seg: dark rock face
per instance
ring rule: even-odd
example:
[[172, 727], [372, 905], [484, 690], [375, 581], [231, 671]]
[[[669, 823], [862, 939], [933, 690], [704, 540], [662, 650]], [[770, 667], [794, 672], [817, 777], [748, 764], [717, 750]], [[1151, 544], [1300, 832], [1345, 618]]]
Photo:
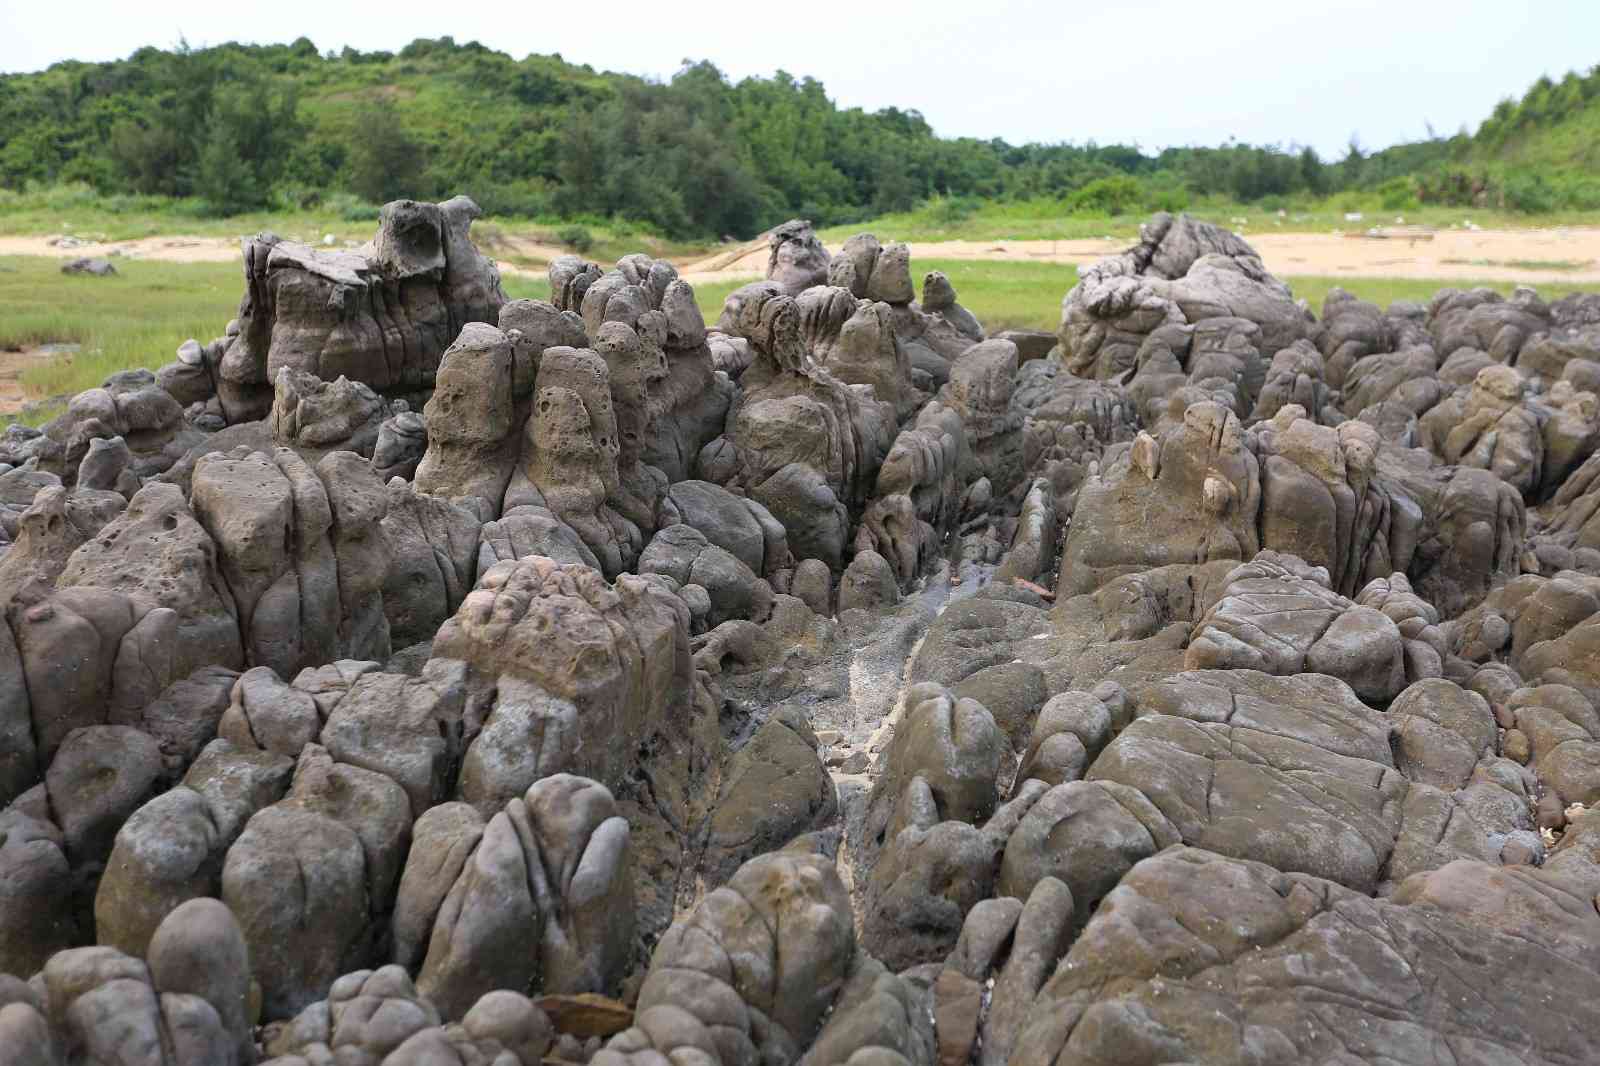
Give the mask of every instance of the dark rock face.
[[0, 1066], [495, 1063], [923, 1066], [1159, 1062], [1588, 1062], [1600, 1057], [1600, 517], [1600, 302], [1446, 290], [1429, 303], [1380, 309], [1335, 290], [1317, 321], [1232, 233], [1159, 215], [1132, 250], [1087, 269], [1064, 303], [1061, 335], [985, 334], [938, 271], [914, 298], [909, 249], [862, 234], [831, 254], [800, 220], [772, 231], [767, 278], [734, 292], [712, 332], [669, 263], [628, 255], [609, 270], [568, 255], [550, 265], [551, 301], [509, 300], [466, 234], [473, 206], [391, 203], [374, 242], [354, 253], [251, 240], [240, 320], [159, 372], [118, 373], [44, 429], [0, 433]]

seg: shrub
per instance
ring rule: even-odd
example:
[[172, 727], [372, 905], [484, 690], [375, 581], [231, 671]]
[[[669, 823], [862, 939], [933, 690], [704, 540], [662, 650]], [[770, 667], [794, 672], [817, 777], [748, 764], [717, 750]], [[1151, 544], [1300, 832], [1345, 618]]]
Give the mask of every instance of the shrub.
[[1139, 209], [1143, 200], [1143, 193], [1138, 180], [1129, 175], [1115, 175], [1097, 179], [1084, 186], [1071, 196], [1068, 201], [1069, 209], [1075, 213], [1118, 216], [1126, 211]]
[[1408, 177], [1394, 177], [1380, 184], [1376, 190], [1380, 198], [1381, 205], [1385, 211], [1413, 210], [1419, 206], [1415, 179]]
[[1513, 210], [1529, 213], [1539, 213], [1554, 210], [1556, 206], [1556, 197], [1548, 182], [1539, 173], [1512, 174], [1505, 180], [1503, 193], [1505, 205]]
[[590, 229], [580, 225], [567, 225], [558, 230], [556, 235], [559, 242], [573, 249], [581, 254], [586, 253], [594, 246], [595, 241]]
[[1445, 166], [1416, 178], [1416, 188], [1418, 199], [1423, 202], [1447, 206], [1480, 207], [1488, 205], [1493, 191], [1491, 179], [1483, 172], [1475, 172], [1459, 166]]
[[937, 197], [930, 201], [928, 208], [929, 215], [935, 223], [949, 225], [957, 224], [971, 217], [978, 211], [980, 204], [975, 198], [956, 196], [954, 197]]

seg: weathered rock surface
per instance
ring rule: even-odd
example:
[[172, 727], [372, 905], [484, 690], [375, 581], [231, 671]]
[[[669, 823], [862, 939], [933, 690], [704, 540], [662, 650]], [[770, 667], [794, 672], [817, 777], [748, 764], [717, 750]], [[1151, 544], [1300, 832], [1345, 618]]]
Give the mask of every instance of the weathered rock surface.
[[1159, 215], [1132, 250], [1082, 270], [1056, 337], [1013, 330], [989, 339], [939, 271], [913, 290], [909, 248], [861, 234], [830, 257], [805, 221], [771, 231], [768, 277], [732, 293], [713, 332], [671, 264], [634, 254], [607, 270], [569, 255], [550, 264], [551, 300], [508, 300], [465, 234], [475, 207], [391, 203], [373, 243], [353, 253], [250, 240], [241, 316], [213, 343], [186, 342], [168, 368], [116, 374], [43, 429], [0, 432], [0, 1066], [327, 1064], [914, 1066], [1161, 1062], [1587, 1062], [1595, 1059], [1600, 948], [1600, 299], [1454, 291], [1384, 310], [1333, 290], [1318, 321], [1233, 233]]

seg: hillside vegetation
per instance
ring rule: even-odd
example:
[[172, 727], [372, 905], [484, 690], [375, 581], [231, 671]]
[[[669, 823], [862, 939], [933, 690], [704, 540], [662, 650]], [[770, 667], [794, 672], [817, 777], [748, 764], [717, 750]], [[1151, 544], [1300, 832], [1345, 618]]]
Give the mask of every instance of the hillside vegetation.
[[320, 53], [308, 38], [287, 45], [145, 48], [115, 63], [63, 62], [37, 73], [0, 76], [0, 189], [0, 214], [32, 210], [62, 184], [91, 188], [110, 214], [151, 211], [152, 199], [195, 219], [265, 212], [308, 212], [348, 222], [368, 222], [385, 199], [470, 193], [491, 215], [566, 222], [566, 243], [586, 244], [586, 226], [683, 239], [747, 237], [792, 215], [834, 227], [907, 212], [944, 227], [990, 212], [1017, 218], [1130, 218], [1158, 209], [1219, 207], [1421, 210], [1460, 207], [1528, 213], [1600, 211], [1600, 69], [1537, 83], [1519, 100], [1504, 101], [1478, 130], [1364, 154], [1354, 143], [1338, 161], [1324, 161], [1310, 148], [1237, 144], [1167, 149], [1153, 156], [1131, 146], [939, 138], [916, 110], [839, 109], [816, 80], [785, 74], [732, 82], [710, 63], [689, 63], [665, 84], [534, 54], [518, 61], [479, 43], [417, 39], [398, 52]]

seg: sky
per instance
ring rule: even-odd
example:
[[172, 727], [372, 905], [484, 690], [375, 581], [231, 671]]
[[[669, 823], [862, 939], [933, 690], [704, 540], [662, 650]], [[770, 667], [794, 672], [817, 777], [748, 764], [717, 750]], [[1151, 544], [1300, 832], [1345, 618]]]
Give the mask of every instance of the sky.
[[452, 35], [459, 43], [474, 40], [519, 58], [534, 51], [601, 68], [668, 79], [685, 59], [709, 59], [734, 79], [782, 70], [818, 78], [840, 106], [915, 108], [944, 136], [1002, 137], [1009, 141], [1135, 143], [1144, 149], [1227, 142], [1310, 144], [1326, 157], [1341, 156], [1352, 135], [1368, 150], [1427, 137], [1428, 122], [1443, 136], [1477, 124], [1503, 96], [1519, 96], [1536, 78], [1600, 64], [1600, 0], [1347, 0], [1319, 5], [1272, 0], [921, 0], [917, 3], [743, 3], [532, 0], [505, 11], [497, 5], [390, 0], [380, 8], [334, 0], [279, 0], [261, 5], [187, 0], [50, 3], [0, 0], [0, 72], [33, 71], [64, 59], [103, 60], [124, 57], [144, 45], [288, 42], [305, 34], [321, 49], [396, 50], [414, 38]]

